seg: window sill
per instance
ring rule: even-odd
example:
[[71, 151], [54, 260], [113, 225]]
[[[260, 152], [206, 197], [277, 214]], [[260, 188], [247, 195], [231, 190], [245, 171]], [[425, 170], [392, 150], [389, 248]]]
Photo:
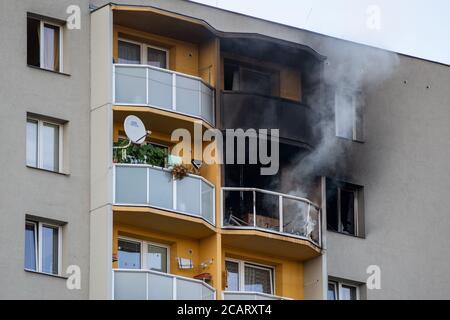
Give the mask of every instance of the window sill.
[[37, 271], [28, 269], [24, 269], [24, 271], [29, 273], [41, 275], [57, 278], [63, 279], [67, 280], [68, 278], [69, 277], [58, 275], [42, 272]]
[[70, 176], [70, 173], [69, 173], [54, 171], [42, 168], [32, 166], [28, 165], [25, 166], [28, 168], [33, 169], [46, 172], [52, 173], [64, 176]]
[[70, 77], [71, 75], [67, 73], [51, 70], [39, 67], [32, 65], [27, 64], [28, 67], [35, 69], [44, 71], [56, 74], [60, 74], [61, 75]]
[[336, 138], [351, 142], [355, 142], [360, 144], [364, 144], [365, 142], [364, 140], [358, 139], [349, 138], [336, 135]]
[[327, 229], [327, 232], [329, 232], [340, 235], [345, 236], [346, 236], [359, 239], [363, 240], [367, 237], [364, 236], [354, 235], [342, 232], [340, 232], [333, 230]]

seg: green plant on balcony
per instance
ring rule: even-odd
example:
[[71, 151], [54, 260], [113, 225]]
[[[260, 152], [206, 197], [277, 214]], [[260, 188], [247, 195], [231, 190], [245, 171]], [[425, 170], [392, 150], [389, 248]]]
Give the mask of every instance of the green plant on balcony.
[[128, 140], [119, 140], [118, 142], [114, 143], [114, 147], [120, 147], [113, 150], [113, 161], [117, 163], [147, 164], [161, 167], [165, 167], [166, 163], [167, 153], [167, 149], [162, 147], [157, 146], [150, 143], [147, 143], [140, 145], [131, 144], [130, 146], [126, 147], [128, 144]]

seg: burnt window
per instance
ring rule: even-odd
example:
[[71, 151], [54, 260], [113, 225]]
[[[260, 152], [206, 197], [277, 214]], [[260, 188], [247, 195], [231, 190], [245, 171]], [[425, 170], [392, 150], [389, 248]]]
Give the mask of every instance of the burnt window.
[[333, 231], [356, 236], [364, 236], [363, 198], [363, 187], [343, 182], [327, 179], [326, 188], [326, 201], [327, 223], [327, 229]]

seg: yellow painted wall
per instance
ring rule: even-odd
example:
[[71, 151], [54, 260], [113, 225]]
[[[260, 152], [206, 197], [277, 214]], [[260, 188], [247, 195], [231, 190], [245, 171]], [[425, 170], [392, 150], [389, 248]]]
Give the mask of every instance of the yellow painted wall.
[[225, 258], [231, 258], [238, 259], [270, 266], [275, 268], [275, 295], [298, 300], [302, 300], [304, 297], [304, 293], [303, 289], [304, 285], [303, 268], [303, 264], [297, 261], [268, 256], [239, 249], [233, 248], [225, 247], [222, 252], [223, 265], [222, 272], [225, 275]]

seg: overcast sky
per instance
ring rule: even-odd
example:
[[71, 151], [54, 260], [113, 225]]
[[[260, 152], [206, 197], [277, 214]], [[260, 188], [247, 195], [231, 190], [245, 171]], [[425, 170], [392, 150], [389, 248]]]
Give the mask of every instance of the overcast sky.
[[191, 0], [198, 2], [241, 13], [344, 39], [366, 44], [410, 55], [444, 63], [450, 65], [450, 0]]

